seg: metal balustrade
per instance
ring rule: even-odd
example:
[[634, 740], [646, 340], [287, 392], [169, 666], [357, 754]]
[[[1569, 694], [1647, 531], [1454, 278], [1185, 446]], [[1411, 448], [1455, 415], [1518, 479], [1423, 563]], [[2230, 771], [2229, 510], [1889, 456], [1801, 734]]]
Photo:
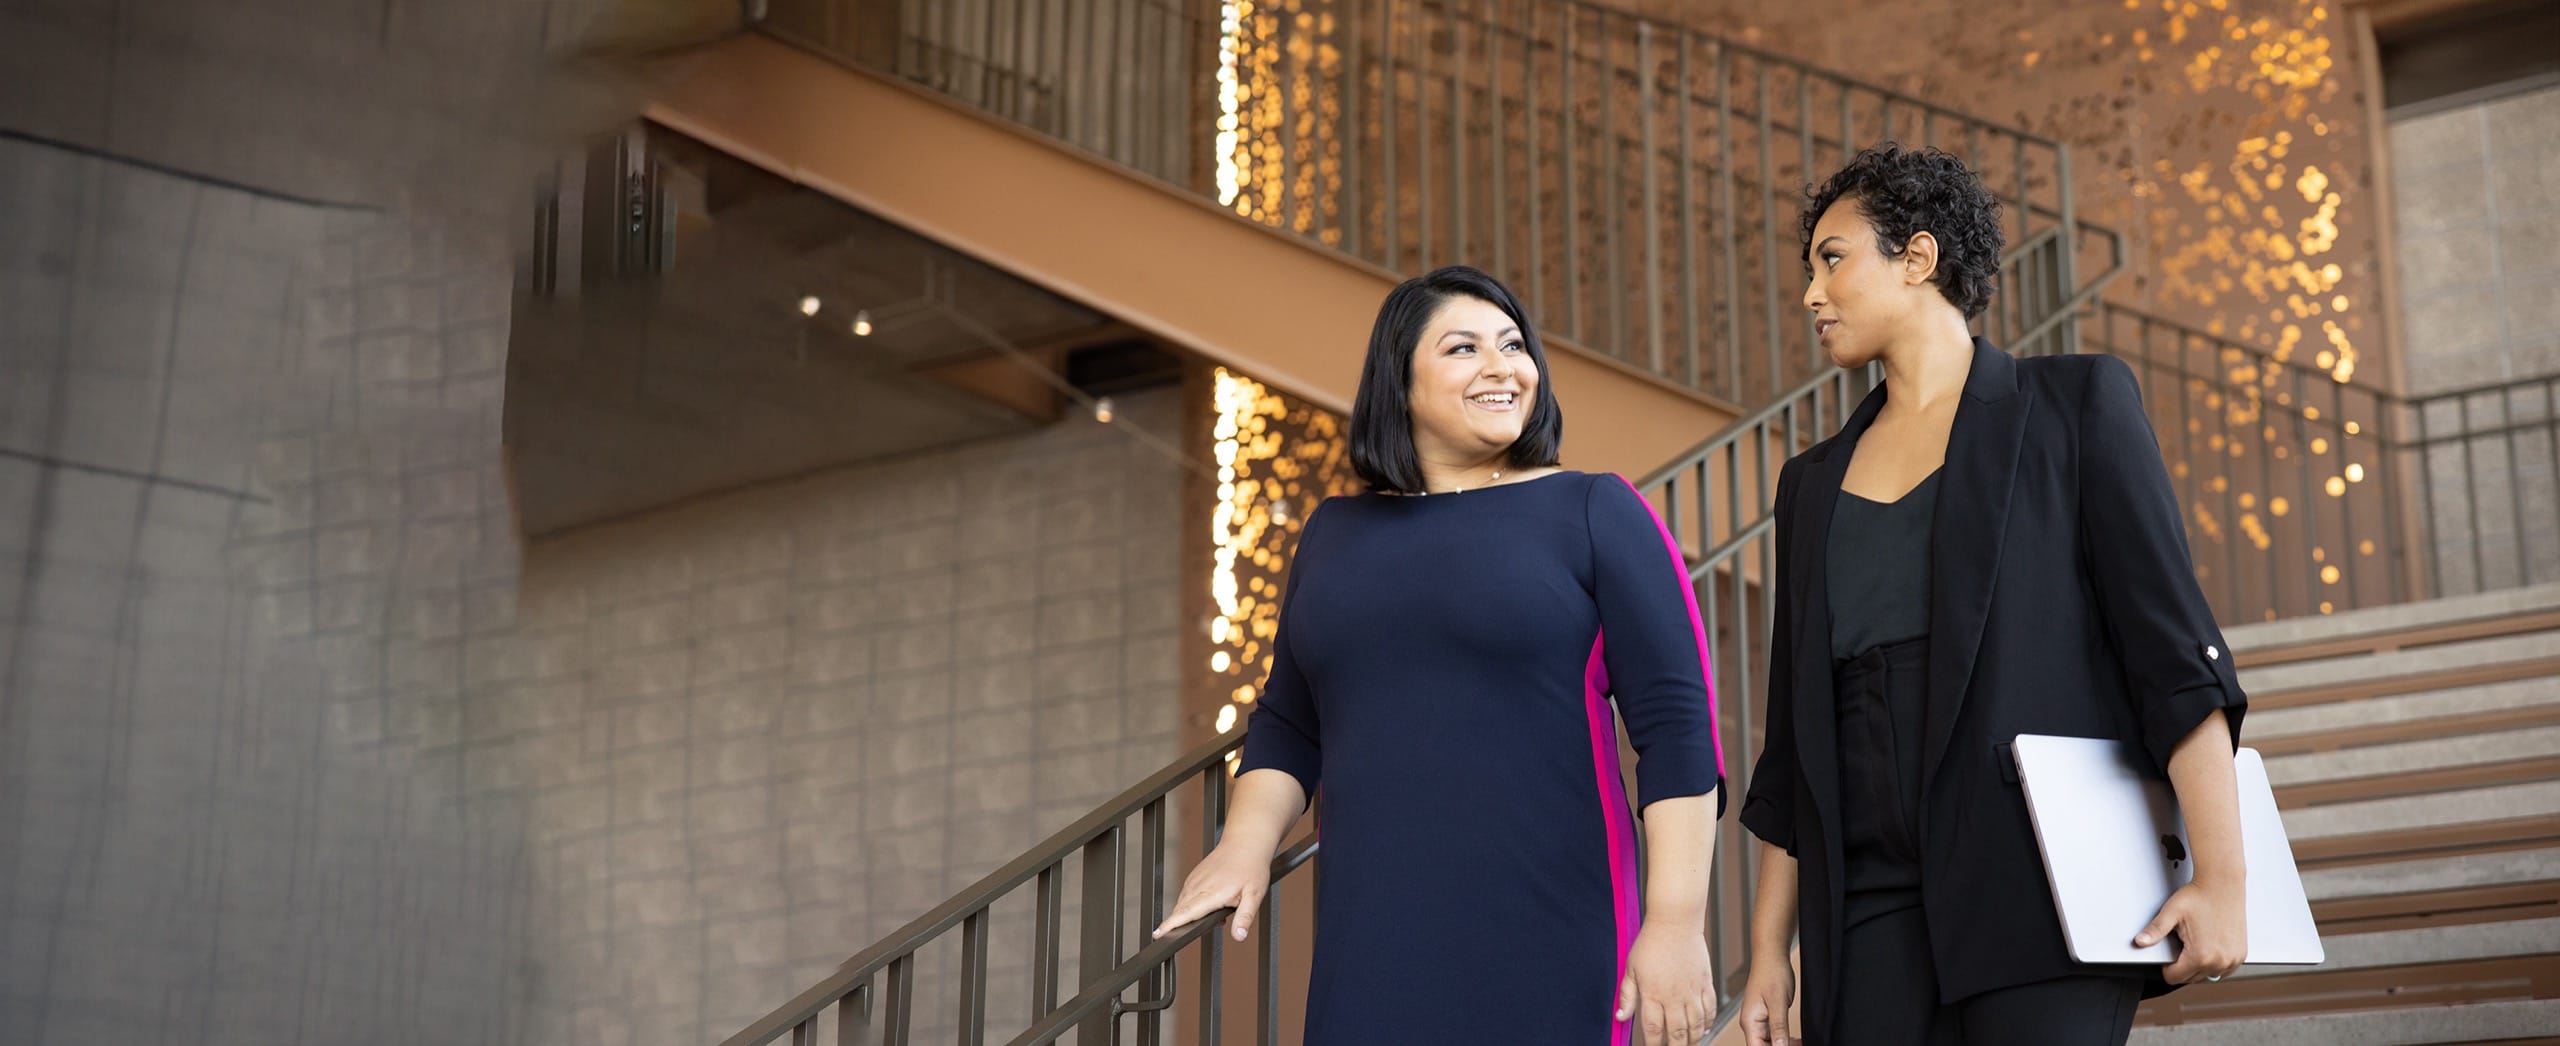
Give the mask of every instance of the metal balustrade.
[[1744, 406], [1767, 402], [1825, 369], [1802, 309], [1797, 217], [1803, 189], [1863, 147], [1890, 140], [1962, 154], [2001, 199], [2012, 244], [2052, 238], [2052, 249], [2004, 273], [2007, 298], [1985, 327], [2003, 345], [2018, 341], [2031, 322], [2122, 268], [2122, 238], [2076, 218], [2068, 149], [2054, 141], [1698, 31], [1575, 0], [1234, 0], [1216, 5], [1150, 0], [769, 0], [761, 28], [838, 60], [922, 87], [1389, 272], [1413, 275], [1451, 262], [1478, 265], [1512, 285], [1547, 332], [1699, 393]]
[[2086, 349], [2119, 355], [2134, 366], [2183, 507], [2200, 580], [2222, 619], [2233, 623], [2308, 615], [2521, 586], [2560, 577], [2560, 529], [2551, 526], [2560, 479], [2560, 377], [2529, 378], [2409, 397], [2335, 380], [2329, 371], [2267, 349], [2103, 302], [2083, 310], [2079, 320]]
[[[1202, 853], [1215, 846], [1223, 827], [1231, 779], [1227, 757], [1241, 748], [1243, 733], [1238, 729], [1188, 754], [850, 959], [839, 970], [724, 1042], [725, 1046], [761, 1046], [789, 1036], [793, 1046], [815, 1046], [829, 1035], [838, 1046], [903, 1046], [916, 1041], [918, 988], [928, 949], [957, 942], [956, 1043], [983, 1046], [990, 1030], [990, 956], [998, 948], [1029, 950], [1030, 1024], [1010, 1041], [1015, 1046], [1050, 1043], [1071, 1032], [1079, 1043], [1117, 1043], [1131, 1030], [1147, 1046], [1163, 1043], [1178, 985], [1176, 958], [1196, 949], [1206, 984], [1193, 1003], [1201, 1043], [1222, 1042], [1225, 1015], [1217, 985], [1226, 966], [1224, 924], [1232, 908], [1196, 921], [1161, 939], [1131, 944], [1165, 917], [1180, 868], [1168, 864], [1173, 804], [1195, 783]], [[1255, 937], [1257, 1042], [1275, 1044], [1281, 1001], [1276, 947], [1286, 927], [1278, 917], [1279, 883], [1315, 856], [1317, 845], [1310, 839], [1285, 848], [1273, 863], [1274, 891], [1262, 903]], [[1028, 940], [1003, 940], [993, 930], [997, 904], [1027, 895], [1035, 908]], [[1073, 939], [1077, 990], [1062, 999], [1064, 952]], [[1077, 912], [1067, 914], [1069, 872], [1077, 879]], [[1128, 876], [1135, 872], [1138, 889], [1134, 911], [1129, 905]]]

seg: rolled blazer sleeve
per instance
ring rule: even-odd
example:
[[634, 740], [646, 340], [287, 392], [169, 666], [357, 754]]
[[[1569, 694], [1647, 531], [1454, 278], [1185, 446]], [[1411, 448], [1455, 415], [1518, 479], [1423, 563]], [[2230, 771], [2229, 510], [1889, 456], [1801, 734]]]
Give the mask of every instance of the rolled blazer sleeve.
[[2079, 439], [2080, 515], [2095, 590], [2107, 632], [2121, 658], [2146, 752], [2163, 774], [2176, 745], [2217, 710], [2224, 711], [2236, 746], [2246, 705], [2229, 650], [2194, 575], [2180, 510], [2130, 366], [2112, 356], [2095, 356], [2083, 393]]
[[1775, 624], [1769, 657], [1764, 705], [1765, 743], [1752, 769], [1740, 822], [1757, 837], [1792, 854], [1796, 851], [1794, 802], [1799, 774], [1793, 718], [1792, 667], [1794, 663], [1792, 601], [1784, 574], [1792, 550], [1790, 507], [1798, 466], [1790, 461], [1781, 471], [1775, 496], [1776, 568], [1769, 572], [1769, 583], [1775, 594]]

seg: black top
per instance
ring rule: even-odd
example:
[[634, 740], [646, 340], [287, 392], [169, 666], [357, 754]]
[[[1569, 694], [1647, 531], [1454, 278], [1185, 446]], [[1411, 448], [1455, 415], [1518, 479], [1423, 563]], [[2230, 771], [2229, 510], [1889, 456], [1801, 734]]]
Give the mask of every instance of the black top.
[[1833, 659], [1845, 661], [1878, 647], [1922, 637], [1928, 633], [1929, 551], [1938, 475], [1935, 471], [1894, 502], [1876, 502], [1844, 490], [1835, 507], [1828, 547], [1828, 595], [1832, 611], [1830, 646]]

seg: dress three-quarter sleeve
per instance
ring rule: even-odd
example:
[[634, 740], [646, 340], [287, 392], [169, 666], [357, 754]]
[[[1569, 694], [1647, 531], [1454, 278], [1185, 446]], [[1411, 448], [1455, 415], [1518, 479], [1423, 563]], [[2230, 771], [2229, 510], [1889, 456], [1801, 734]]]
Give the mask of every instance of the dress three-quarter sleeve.
[[1717, 793], [1719, 818], [1726, 802], [1722, 756], [1716, 717], [1712, 666], [1689, 572], [1673, 537], [1648, 504], [1623, 477], [1604, 474], [1593, 483], [1587, 506], [1595, 597], [1601, 632], [1601, 654], [1609, 685], [1637, 755], [1638, 809], [1663, 799]]
[[1296, 592], [1301, 578], [1321, 560], [1315, 537], [1321, 506], [1307, 518], [1285, 584], [1270, 670], [1247, 721], [1247, 733], [1237, 774], [1265, 768], [1282, 770], [1295, 777], [1311, 801], [1321, 781], [1322, 755], [1320, 722], [1314, 693], [1293, 657], [1291, 635]]
[[2092, 358], [2079, 421], [2080, 514], [2096, 594], [2108, 634], [2121, 658], [2147, 753], [2163, 773], [2176, 745], [2217, 710], [2223, 710], [2236, 746], [2246, 703], [2228, 649], [2194, 575], [2179, 508], [2131, 368], [2121, 359], [2103, 355]]

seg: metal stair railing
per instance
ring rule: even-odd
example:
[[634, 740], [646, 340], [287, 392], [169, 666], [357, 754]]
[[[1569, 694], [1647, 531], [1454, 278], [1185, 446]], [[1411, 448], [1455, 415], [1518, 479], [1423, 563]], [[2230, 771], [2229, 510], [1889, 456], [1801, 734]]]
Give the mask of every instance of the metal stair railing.
[[2532, 377], [2406, 397], [2340, 380], [2326, 362], [2239, 341], [2112, 303], [2094, 303], [2079, 314], [2086, 347], [2126, 358], [2143, 382], [2147, 407], [2183, 506], [2200, 581], [2224, 621], [2272, 620], [2519, 586], [2560, 577], [2560, 529], [2547, 525], [2552, 505], [2560, 502], [2560, 376]]
[[[1826, 368], [1794, 299], [1801, 288], [1796, 222], [1801, 187], [1865, 146], [1892, 139], [1961, 153], [2002, 200], [2013, 244], [2053, 233], [2057, 250], [2011, 280], [2012, 301], [2069, 297], [2121, 267], [2121, 237], [2077, 218], [2068, 151], [2058, 142], [1708, 34], [1580, 0], [1041, 0], [764, 0], [761, 30], [840, 61], [910, 83], [1388, 272], [1409, 275], [1447, 263], [1473, 263], [1512, 284], [1548, 332], [1682, 387], [1737, 405], [1766, 403]], [[1987, 331], [2007, 343], [2019, 340], [2014, 314], [1994, 314]]]
[[[1135, 1015], [1139, 1043], [1162, 1044], [1175, 998], [1175, 957], [1197, 947], [1209, 983], [1196, 1010], [1201, 1043], [1221, 1042], [1223, 1015], [1216, 981], [1223, 974], [1225, 937], [1215, 932], [1234, 910], [1222, 910], [1132, 950], [1127, 946], [1161, 921], [1169, 909], [1168, 832], [1176, 793], [1196, 781], [1203, 854], [1215, 846], [1224, 825], [1232, 754], [1240, 751], [1244, 732], [1236, 729], [1184, 756], [846, 961], [838, 970], [727, 1040], [722, 1046], [762, 1046], [789, 1036], [793, 1046], [815, 1046], [829, 1033], [838, 1046], [908, 1046], [916, 1035], [918, 985], [928, 974], [920, 954], [937, 945], [958, 944], [955, 1042], [983, 1046], [991, 1029], [989, 958], [1000, 945], [993, 932], [995, 906], [1028, 892], [1035, 909], [1030, 938], [1030, 1022], [1012, 1046], [1040, 1046], [1072, 1031], [1078, 1043], [1119, 1043], [1122, 1017]], [[1318, 845], [1311, 838], [1285, 847], [1273, 864], [1274, 889], [1257, 916], [1258, 1043], [1276, 1043], [1278, 1012], [1278, 884], [1316, 855]], [[1077, 992], [1061, 1000], [1068, 895], [1065, 888], [1071, 871], [1079, 878], [1076, 923]], [[1131, 818], [1137, 818], [1137, 895], [1133, 912], [1128, 898]]]

